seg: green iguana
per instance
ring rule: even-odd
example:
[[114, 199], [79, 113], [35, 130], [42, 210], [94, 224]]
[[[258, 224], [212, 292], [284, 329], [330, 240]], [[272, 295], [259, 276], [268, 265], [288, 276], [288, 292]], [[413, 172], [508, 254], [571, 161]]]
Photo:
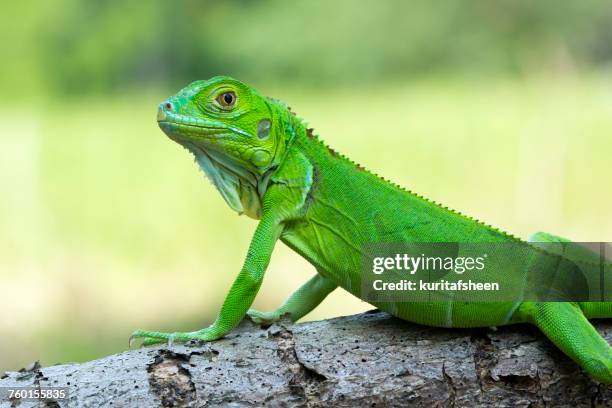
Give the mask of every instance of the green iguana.
[[[218, 76], [207, 80], [194, 82], [161, 104], [157, 116], [158, 124], [168, 137], [193, 153], [198, 164], [233, 210], [259, 220], [243, 266], [230, 289], [215, 321], [208, 327], [197, 331], [169, 333], [137, 330], [129, 339], [142, 338], [145, 345], [167, 341], [216, 340], [227, 334], [247, 315], [260, 324], [269, 324], [287, 313], [294, 322], [310, 312], [338, 285], [358, 297], [360, 291], [352, 283], [361, 270], [361, 245], [381, 240], [396, 242], [525, 242], [401, 188], [364, 169], [325, 145], [289, 107], [277, 100], [265, 97], [243, 83], [228, 77]], [[595, 379], [604, 383], [612, 384], [612, 349], [586, 319], [612, 317], [612, 302], [538, 302], [517, 300], [512, 302], [371, 302], [374, 306], [404, 320], [432, 326], [449, 327], [486, 327], [526, 322], [534, 324], [555, 344]], [[249, 309], [260, 287], [275, 244], [279, 239], [311, 263], [318, 273], [290, 296], [282, 306], [270, 313]], [[561, 238], [538, 232], [530, 240], [541, 242], [566, 242]], [[494, 263], [488, 266], [501, 276], [505, 271], [496, 271]]]

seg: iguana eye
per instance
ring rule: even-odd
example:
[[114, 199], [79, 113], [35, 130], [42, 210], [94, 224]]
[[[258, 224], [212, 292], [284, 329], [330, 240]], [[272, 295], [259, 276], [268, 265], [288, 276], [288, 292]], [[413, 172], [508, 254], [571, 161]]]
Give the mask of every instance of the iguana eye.
[[219, 104], [222, 108], [228, 109], [233, 107], [235, 104], [237, 98], [235, 93], [230, 91], [231, 92], [225, 92], [218, 95], [216, 99]]

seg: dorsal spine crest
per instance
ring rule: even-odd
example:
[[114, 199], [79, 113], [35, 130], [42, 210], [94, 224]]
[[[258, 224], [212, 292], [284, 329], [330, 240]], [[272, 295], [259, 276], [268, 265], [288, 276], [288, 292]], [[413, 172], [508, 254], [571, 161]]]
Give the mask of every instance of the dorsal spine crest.
[[317, 143], [325, 149], [333, 158], [347, 162], [355, 167], [359, 171], [364, 172], [373, 176], [398, 190], [402, 193], [411, 195], [427, 203], [434, 205], [463, 218], [467, 220], [478, 224], [494, 231], [510, 239], [523, 242], [520, 238], [492, 226], [475, 218], [466, 215], [458, 211], [441, 204], [422, 195], [405, 188], [394, 182], [373, 172], [334, 149], [321, 140], [312, 127], [309, 127], [306, 122], [292, 111], [287, 109], [296, 119], [299, 124], [304, 128], [306, 137], [311, 141]]

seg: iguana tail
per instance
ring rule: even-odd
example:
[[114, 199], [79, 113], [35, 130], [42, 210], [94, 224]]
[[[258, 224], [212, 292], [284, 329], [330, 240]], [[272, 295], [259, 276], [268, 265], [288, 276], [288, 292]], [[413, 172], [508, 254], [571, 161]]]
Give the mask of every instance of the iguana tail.
[[554, 344], [583, 368], [591, 377], [605, 384], [612, 384], [612, 348], [590, 323], [577, 303], [561, 302], [524, 302], [517, 311], [526, 320], [536, 325]]
[[[612, 318], [612, 302], [524, 302], [517, 311], [522, 320], [533, 323], [558, 347], [567, 355], [575, 361], [593, 378], [603, 383], [612, 384], [612, 348], [586, 318]], [[537, 242], [569, 242], [565, 239], [544, 233], [537, 233], [529, 240]]]
[[612, 302], [580, 302], [579, 306], [586, 318], [590, 319], [595, 318], [612, 318]]

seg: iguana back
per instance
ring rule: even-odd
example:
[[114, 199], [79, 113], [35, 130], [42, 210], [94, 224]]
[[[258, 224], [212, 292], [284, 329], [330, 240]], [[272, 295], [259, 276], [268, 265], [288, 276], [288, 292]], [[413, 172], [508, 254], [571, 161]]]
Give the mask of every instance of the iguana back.
[[[303, 133], [298, 132], [292, 148], [306, 157], [313, 167], [313, 183], [306, 202], [306, 211], [303, 217], [288, 224], [281, 237], [283, 242], [300, 254], [316, 267], [319, 272], [346, 290], [357, 296], [361, 293], [360, 276], [363, 272], [363, 246], [371, 243], [452, 242], [463, 243], [521, 241], [514, 237], [417, 195], [377, 176], [325, 145], [310, 129]], [[496, 303], [492, 304], [471, 303], [454, 304], [450, 302], [397, 302], [375, 303], [377, 307], [401, 318], [422, 324], [451, 327], [493, 326], [514, 322], [512, 314], [519, 302]], [[489, 312], [481, 313], [485, 307]]]

